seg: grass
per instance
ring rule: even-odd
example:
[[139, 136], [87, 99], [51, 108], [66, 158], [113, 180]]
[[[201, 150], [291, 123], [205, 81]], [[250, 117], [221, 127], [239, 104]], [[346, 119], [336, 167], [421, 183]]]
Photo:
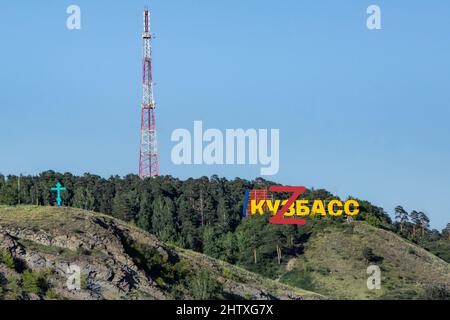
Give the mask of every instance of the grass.
[[[314, 291], [338, 299], [388, 299], [394, 297], [398, 299], [409, 299], [413, 296], [417, 298], [423, 296], [424, 289], [423, 284], [430, 283], [438, 283], [450, 286], [450, 269], [448, 263], [431, 254], [425, 250], [409, 242], [390, 232], [373, 227], [361, 222], [357, 222], [352, 232], [343, 232], [332, 226], [328, 227], [327, 231], [315, 233], [307, 243], [304, 254], [298, 258], [296, 267], [282, 276], [281, 281], [285, 283]], [[381, 290], [368, 290], [366, 283], [369, 276], [366, 271], [369, 264], [377, 264], [381, 269]]]
[[312, 291], [316, 290], [313, 279], [312, 272], [308, 270], [304, 269], [305, 270], [300, 270], [297, 272], [291, 272], [284, 275], [282, 277], [280, 280], [281, 281], [297, 287]]
[[16, 268], [16, 264], [13, 258], [9, 252], [4, 248], [2, 248], [1, 251], [0, 262], [4, 264], [9, 268], [11, 269], [15, 269]]
[[72, 251], [67, 249], [56, 246], [45, 245], [34, 242], [29, 240], [22, 239], [17, 242], [27, 249], [32, 251], [36, 251], [48, 254], [62, 255]]
[[233, 281], [239, 279], [238, 283], [245, 283], [256, 288], [270, 292], [275, 292], [282, 297], [285, 293], [284, 292], [289, 291], [294, 293], [307, 299], [322, 299], [326, 298], [324, 295], [301, 288], [290, 285], [266, 278], [237, 266], [231, 265], [227, 263], [201, 254], [187, 249], [178, 248], [177, 250], [180, 256], [185, 259], [192, 260], [200, 265], [211, 267], [215, 269], [221, 270], [221, 275], [223, 278], [224, 268], [229, 269], [224, 273], [227, 275], [226, 279]]
[[49, 288], [47, 280], [47, 275], [44, 273], [36, 273], [26, 269], [22, 275], [22, 290], [24, 293], [33, 294], [45, 294], [49, 289]]
[[13, 273], [7, 278], [2, 274], [0, 273], [2, 279], [0, 289], [0, 298], [7, 300], [15, 300], [23, 298], [24, 296], [33, 295], [44, 296], [50, 299], [62, 299], [63, 297], [55, 292], [53, 290], [50, 286], [48, 280], [51, 275], [51, 272], [34, 272], [30, 269], [26, 269], [21, 273]]

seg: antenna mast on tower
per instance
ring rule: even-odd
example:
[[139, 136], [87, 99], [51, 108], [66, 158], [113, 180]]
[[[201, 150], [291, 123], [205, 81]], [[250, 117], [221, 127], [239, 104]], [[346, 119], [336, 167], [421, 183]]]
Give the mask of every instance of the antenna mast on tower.
[[150, 30], [150, 13], [146, 8], [144, 11], [144, 32], [142, 33], [143, 43], [143, 76], [142, 80], [143, 90], [143, 94], [141, 108], [141, 127], [140, 150], [139, 176], [142, 178], [157, 176], [159, 172], [156, 129], [155, 118], [155, 111], [156, 105], [154, 101], [152, 73], [152, 53], [151, 42], [152, 36]]

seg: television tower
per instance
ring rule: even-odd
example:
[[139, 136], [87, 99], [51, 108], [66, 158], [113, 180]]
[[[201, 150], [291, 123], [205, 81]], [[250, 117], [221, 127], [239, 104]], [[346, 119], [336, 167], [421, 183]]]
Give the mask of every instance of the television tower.
[[156, 129], [155, 118], [155, 111], [156, 105], [154, 101], [153, 91], [152, 68], [152, 53], [151, 42], [152, 36], [150, 30], [150, 16], [149, 12], [146, 8], [144, 11], [144, 32], [142, 33], [143, 43], [143, 76], [142, 81], [143, 89], [143, 93], [141, 109], [141, 124], [140, 153], [139, 176], [142, 178], [157, 176], [159, 172]]

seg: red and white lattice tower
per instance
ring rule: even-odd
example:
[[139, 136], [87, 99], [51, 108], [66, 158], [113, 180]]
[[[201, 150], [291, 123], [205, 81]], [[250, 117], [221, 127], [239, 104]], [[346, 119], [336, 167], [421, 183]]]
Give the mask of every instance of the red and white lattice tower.
[[143, 53], [143, 76], [142, 81], [143, 89], [143, 93], [141, 109], [141, 130], [140, 153], [139, 176], [142, 178], [157, 176], [159, 173], [158, 157], [157, 140], [155, 118], [155, 111], [156, 105], [154, 101], [152, 73], [152, 53], [151, 42], [152, 36], [150, 30], [150, 16], [149, 11], [145, 8], [144, 15], [144, 31], [142, 34], [144, 48]]

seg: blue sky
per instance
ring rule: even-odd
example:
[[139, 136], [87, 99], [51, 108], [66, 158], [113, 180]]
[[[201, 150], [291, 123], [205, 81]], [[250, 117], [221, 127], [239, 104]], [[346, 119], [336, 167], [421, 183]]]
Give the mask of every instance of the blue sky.
[[[87, 172], [103, 175], [137, 173], [139, 149], [142, 9], [146, 4], [152, 12], [152, 28], [157, 37], [154, 42], [154, 72], [161, 173], [182, 178], [216, 174], [230, 178], [236, 177], [253, 178], [259, 175], [259, 166], [174, 166], [170, 158], [172, 131], [177, 128], [192, 129], [194, 120], [202, 120], [205, 128], [280, 128], [280, 172], [269, 179], [286, 184], [328, 189], [342, 197], [350, 195], [369, 200], [391, 212], [399, 203], [409, 210], [422, 210], [431, 217], [433, 227], [441, 228], [449, 221], [450, 205], [450, 89], [450, 3], [439, 0], [423, 1], [323, 1], [204, 0], [112, 1], [89, 0], [47, 1], [11, 1], [2, 3], [0, 13], [0, 121], [0, 171], [4, 174], [33, 174], [49, 169], [80, 174]], [[369, 31], [366, 27], [366, 9], [371, 4], [380, 5], [382, 12], [382, 30]], [[81, 7], [81, 30], [68, 30], [66, 9], [71, 3]]]

